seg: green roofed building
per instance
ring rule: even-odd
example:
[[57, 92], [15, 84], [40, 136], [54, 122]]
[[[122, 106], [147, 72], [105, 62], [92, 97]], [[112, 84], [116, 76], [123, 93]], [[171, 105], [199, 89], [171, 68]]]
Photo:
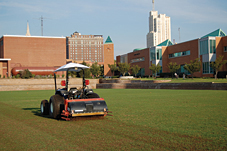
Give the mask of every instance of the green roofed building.
[[108, 43], [113, 43], [110, 37], [111, 36], [108, 36], [105, 42], [105, 44]]
[[133, 50], [133, 52], [138, 51], [145, 49], [147, 48], [137, 48]]
[[200, 38], [203, 39], [201, 38], [212, 37], [223, 37], [227, 35], [220, 29], [218, 29]]
[[170, 46], [174, 44], [168, 39], [163, 42], [157, 45], [158, 46]]
[[[164, 77], [172, 76], [168, 67], [168, 64], [172, 62], [174, 63], [176, 62], [181, 67], [175, 72], [179, 77], [183, 77], [183, 75], [187, 75], [189, 77], [214, 77], [215, 70], [211, 67], [211, 62], [215, 62], [218, 57], [223, 56], [223, 60], [227, 60], [227, 35], [220, 29], [218, 29], [212, 32], [211, 32], [200, 38], [197, 38], [193, 40], [182, 42], [179, 44], [173, 44], [168, 38], [155, 46], [150, 46], [146, 48], [139, 48], [132, 50], [134, 51], [123, 55], [117, 56], [116, 63], [130, 63], [132, 66], [137, 65], [141, 68], [139, 76], [145, 76], [147, 77], [152, 75], [150, 74], [156, 74], [157, 76]], [[192, 74], [183, 67], [199, 57], [201, 63], [201, 67], [200, 71]], [[227, 74], [227, 64], [224, 64], [218, 73], [217, 78], [226, 78]], [[161, 70], [156, 73], [151, 73], [149, 67], [152, 65], [159, 65], [161, 66]]]

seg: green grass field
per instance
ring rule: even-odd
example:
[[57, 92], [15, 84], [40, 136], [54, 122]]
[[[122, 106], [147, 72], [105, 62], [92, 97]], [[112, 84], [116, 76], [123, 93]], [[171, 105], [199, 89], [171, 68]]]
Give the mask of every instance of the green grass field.
[[0, 92], [0, 142], [1, 150], [227, 150], [227, 91], [193, 90], [179, 90], [127, 89], [98, 89], [94, 91], [106, 100], [109, 110], [113, 111], [113, 117], [108, 116], [103, 119], [84, 118], [84, 120], [75, 120], [69, 121], [57, 120], [41, 116], [39, 107], [42, 99], [48, 99], [54, 94], [54, 90], [44, 91], [22, 91]]

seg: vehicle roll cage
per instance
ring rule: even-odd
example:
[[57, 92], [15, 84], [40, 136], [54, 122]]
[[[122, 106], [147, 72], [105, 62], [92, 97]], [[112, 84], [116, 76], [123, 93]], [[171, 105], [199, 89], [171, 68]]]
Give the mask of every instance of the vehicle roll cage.
[[[65, 87], [68, 92], [68, 86], [69, 78], [68, 71], [71, 69], [75, 69], [73, 68], [68, 68], [66, 71], [66, 80]], [[86, 86], [85, 82], [84, 69], [82, 68], [78, 68], [78, 73], [81, 69], [83, 73], [82, 80], [83, 78], [83, 85], [82, 90], [83, 88], [83, 92], [84, 94], [84, 90]], [[56, 76], [56, 75], [54, 71], [54, 75], [55, 87], [55, 93], [57, 90]]]

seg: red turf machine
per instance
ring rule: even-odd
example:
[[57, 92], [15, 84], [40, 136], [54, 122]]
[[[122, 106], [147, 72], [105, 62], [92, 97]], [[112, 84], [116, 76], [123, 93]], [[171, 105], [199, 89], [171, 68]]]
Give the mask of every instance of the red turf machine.
[[[40, 107], [42, 115], [49, 115], [53, 118], [58, 119], [70, 120], [71, 117], [86, 116], [105, 116], [109, 113], [107, 105], [103, 98], [100, 98], [98, 94], [94, 93], [92, 89], [89, 89], [87, 85], [89, 85], [89, 80], [85, 80], [84, 75], [84, 70], [90, 68], [86, 66], [81, 64], [73, 63], [69, 63], [54, 71], [55, 91], [55, 95], [51, 96], [49, 102], [46, 100], [41, 101], [41, 103]], [[71, 71], [76, 72], [80, 72], [82, 69], [83, 75], [83, 87], [79, 88], [74, 87], [70, 88], [68, 83], [69, 79], [68, 72]], [[61, 71], [66, 71], [66, 80], [61, 81], [61, 85], [65, 87], [61, 89], [57, 89], [56, 77], [55, 73]]]

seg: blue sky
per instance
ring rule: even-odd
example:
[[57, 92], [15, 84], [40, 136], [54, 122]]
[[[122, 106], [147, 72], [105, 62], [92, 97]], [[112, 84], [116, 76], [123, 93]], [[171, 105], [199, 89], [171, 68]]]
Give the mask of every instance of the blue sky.
[[[64, 0], [66, 1], [58, 0], [0, 0], [0, 37], [3, 35], [25, 35], [26, 31], [27, 19], [29, 22], [31, 36], [41, 36], [41, 23], [39, 19], [42, 15], [44, 17], [43, 30], [43, 36], [70, 36], [73, 32], [77, 31], [83, 34], [93, 34], [104, 35], [104, 42], [108, 36], [110, 36], [115, 46], [115, 56], [124, 54], [129, 52], [136, 48], [146, 48], [146, 36], [148, 32], [148, 21], [149, 13], [152, 8], [152, 0]], [[199, 38], [219, 28], [221, 28], [227, 35], [227, 0], [155, 0], [155, 9], [160, 13], [171, 17], [171, 31], [172, 37], [171, 41], [179, 42], [179, 33], [178, 28], [180, 27], [181, 42]]]

